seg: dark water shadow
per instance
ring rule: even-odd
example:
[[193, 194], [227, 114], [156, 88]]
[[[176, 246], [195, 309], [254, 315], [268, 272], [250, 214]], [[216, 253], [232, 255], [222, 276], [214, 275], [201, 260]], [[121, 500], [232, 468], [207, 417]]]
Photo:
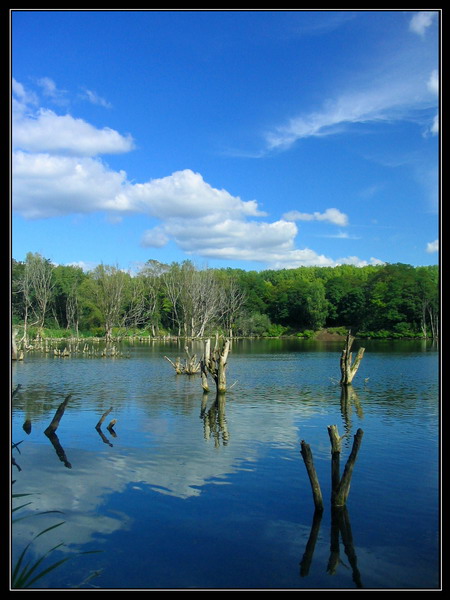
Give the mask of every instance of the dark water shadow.
[[53, 431], [46, 430], [44, 433], [50, 441], [54, 448], [57, 455], [61, 462], [63, 462], [64, 466], [70, 469], [73, 468], [71, 464], [68, 460], [65, 452], [62, 446], [56, 433]]
[[[352, 573], [352, 580], [355, 584], [356, 588], [360, 589], [364, 588], [361, 578], [357, 563], [357, 558], [354, 546], [349, 514], [346, 506], [338, 508], [331, 508], [330, 550], [330, 554], [326, 570], [329, 575], [334, 575], [337, 571], [339, 565], [345, 565], [340, 556], [340, 543], [342, 542]], [[308, 577], [320, 529], [323, 511], [316, 511], [314, 513], [310, 533], [303, 556], [300, 562], [300, 577]]]
[[101, 438], [103, 442], [111, 447], [113, 447], [113, 445], [103, 432], [101, 428], [97, 426], [95, 428]]

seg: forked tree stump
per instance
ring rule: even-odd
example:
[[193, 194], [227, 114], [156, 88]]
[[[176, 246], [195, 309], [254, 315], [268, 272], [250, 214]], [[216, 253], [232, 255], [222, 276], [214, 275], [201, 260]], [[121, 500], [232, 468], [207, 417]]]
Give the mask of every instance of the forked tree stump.
[[333, 492], [333, 500], [332, 502], [333, 506], [337, 508], [345, 506], [349, 494], [352, 475], [358, 452], [361, 445], [363, 434], [363, 429], [358, 429], [354, 437], [354, 440], [351, 452], [345, 466], [343, 474], [337, 487]]
[[341, 376], [340, 385], [349, 385], [352, 383], [364, 354], [366, 348], [359, 348], [354, 362], [352, 365], [352, 356], [351, 347], [355, 338], [351, 334], [349, 330], [346, 338], [346, 342], [343, 350], [342, 350], [340, 362]]
[[216, 343], [213, 352], [210, 348], [210, 340], [205, 341], [204, 355], [201, 362], [202, 384], [204, 391], [209, 391], [209, 387], [207, 381], [207, 374], [209, 373], [215, 382], [217, 394], [226, 392], [226, 373], [227, 361], [230, 348], [230, 340], [226, 339], [221, 349], [219, 346], [217, 335], [216, 337]]

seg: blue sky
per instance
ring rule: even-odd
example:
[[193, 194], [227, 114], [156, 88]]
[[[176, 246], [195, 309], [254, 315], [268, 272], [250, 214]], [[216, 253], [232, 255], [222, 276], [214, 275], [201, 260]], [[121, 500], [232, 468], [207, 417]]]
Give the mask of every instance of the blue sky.
[[426, 265], [438, 263], [439, 209], [439, 12], [399, 11], [250, 11], [103, 11], [11, 10], [12, 257], [23, 261], [27, 252], [38, 252], [56, 264], [79, 264], [88, 269], [102, 262], [135, 272], [148, 258], [167, 263], [189, 259], [200, 267], [229, 267], [253, 270], [318, 265], [396, 263]]

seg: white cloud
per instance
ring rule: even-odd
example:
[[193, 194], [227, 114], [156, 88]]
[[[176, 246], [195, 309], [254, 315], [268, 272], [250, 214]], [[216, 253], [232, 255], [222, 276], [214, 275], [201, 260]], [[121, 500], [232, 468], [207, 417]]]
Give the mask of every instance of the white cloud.
[[[13, 121], [13, 136], [15, 149], [13, 153], [13, 209], [27, 219], [42, 219], [74, 214], [88, 214], [101, 211], [114, 220], [128, 214], [140, 214], [158, 220], [159, 224], [143, 233], [140, 245], [161, 248], [172, 239], [184, 252], [204, 257], [256, 261], [274, 266], [332, 265], [347, 261], [359, 265], [359, 259], [352, 257], [337, 261], [308, 249], [296, 249], [295, 241], [299, 229], [293, 220], [309, 220], [326, 221], [343, 226], [348, 225], [348, 217], [335, 208], [309, 214], [294, 212], [287, 218], [272, 222], [260, 220], [266, 216], [255, 200], [245, 201], [223, 189], [218, 189], [207, 183], [199, 173], [186, 169], [142, 183], [130, 182], [125, 171], [114, 171], [100, 158], [101, 154], [127, 152], [133, 148], [133, 139], [108, 128], [99, 129], [68, 114], [61, 116], [48, 109], [35, 110], [35, 100], [20, 83], [14, 82], [14, 91], [17, 103]], [[49, 79], [46, 83], [48, 92], [56, 88]]]
[[[266, 151], [286, 150], [299, 140], [311, 137], [320, 137], [341, 134], [347, 132], [351, 126], [379, 122], [392, 123], [402, 121], [422, 123], [424, 109], [436, 109], [437, 71], [433, 73], [427, 84], [428, 75], [435, 65], [430, 53], [423, 51], [422, 44], [404, 44], [399, 40], [398, 52], [384, 56], [380, 55], [376, 65], [371, 72], [367, 69], [364, 74], [356, 75], [354, 79], [341, 84], [341, 88], [324, 100], [316, 109], [298, 114], [273, 127], [265, 134]], [[424, 32], [438, 13], [435, 12], [416, 13], [412, 21], [412, 26], [416, 32]]]
[[291, 211], [282, 215], [286, 220], [299, 221], [310, 221], [314, 220], [321, 221], [326, 221], [340, 226], [344, 226], [348, 225], [348, 216], [335, 208], [329, 208], [323, 213], [318, 212], [310, 213], [302, 213], [296, 210]]
[[78, 267], [82, 269], [84, 272], [88, 272], [94, 269], [97, 265], [97, 263], [81, 261], [77, 261], [75, 262], [71, 262], [66, 264], [69, 266]]
[[250, 216], [262, 216], [266, 214], [259, 209], [255, 200], [243, 201], [238, 197], [233, 196], [227, 191], [214, 188], [203, 180], [202, 176], [189, 169], [185, 169], [163, 178], [155, 179], [143, 184], [131, 184], [124, 190], [123, 201], [139, 212], [149, 212], [154, 216], [164, 219], [174, 217], [190, 219], [195, 218], [204, 218], [210, 215], [218, 215], [221, 220], [235, 216], [243, 217]]
[[13, 154], [13, 206], [16, 211], [28, 219], [53, 217], [76, 213], [90, 213], [100, 210], [108, 210], [126, 180], [126, 173], [110, 171], [100, 160], [87, 157], [54, 156], [47, 153], [32, 154], [18, 151]]
[[439, 251], [439, 241], [437, 240], [434, 241], [427, 244], [426, 251], [429, 253], [435, 253]]
[[91, 90], [85, 88], [83, 96], [81, 97], [86, 99], [90, 102], [95, 105], [98, 105], [107, 108], [111, 108], [112, 106], [110, 102], [100, 96], [95, 92]]
[[354, 124], [385, 122], [407, 118], [411, 119], [416, 108], [427, 108], [434, 107], [436, 103], [434, 97], [430, 99], [428, 87], [418, 88], [416, 82], [399, 79], [370, 89], [343, 94], [336, 99], [325, 102], [321, 110], [290, 119], [286, 124], [276, 127], [266, 135], [267, 149], [272, 150], [289, 148], [297, 141], [304, 138], [334, 135], [343, 132], [347, 126]]
[[438, 72], [437, 70], [433, 70], [427, 82], [427, 86], [430, 92], [431, 92], [437, 96], [439, 91], [439, 83]]
[[424, 11], [414, 14], [412, 18], [409, 26], [411, 31], [421, 36], [423, 36], [428, 28], [436, 17], [438, 13], [435, 11]]
[[54, 81], [48, 77], [44, 77], [37, 80], [37, 84], [42, 88], [44, 95], [58, 103], [65, 103], [66, 101], [67, 91], [58, 89]]
[[163, 228], [159, 227], [156, 227], [152, 229], [145, 231], [141, 239], [141, 245], [144, 247], [150, 247], [159, 248], [165, 246], [169, 242], [169, 238], [164, 232]]
[[[427, 87], [430, 92], [437, 96], [438, 96], [439, 92], [439, 79], [437, 70], [433, 70], [427, 82]], [[436, 136], [439, 132], [439, 116], [440, 115], [436, 114], [432, 123], [429, 129], [429, 133]]]
[[50, 110], [41, 109], [36, 116], [31, 117], [20, 114], [13, 119], [13, 147], [32, 152], [48, 152], [56, 154], [64, 154], [78, 156], [95, 156], [99, 154], [112, 154], [130, 151], [133, 147], [133, 139], [129, 136], [123, 136], [113, 129], [107, 128], [99, 129], [80, 119], [74, 118], [70, 115], [59, 116]]
[[437, 135], [439, 132], [439, 115], [436, 115], [430, 128], [430, 133], [434, 134], [432, 135]]
[[32, 105], [38, 105], [38, 99], [36, 94], [25, 89], [25, 87], [19, 82], [13, 78], [12, 81], [13, 107], [14, 112], [20, 113], [24, 111], [25, 107]]

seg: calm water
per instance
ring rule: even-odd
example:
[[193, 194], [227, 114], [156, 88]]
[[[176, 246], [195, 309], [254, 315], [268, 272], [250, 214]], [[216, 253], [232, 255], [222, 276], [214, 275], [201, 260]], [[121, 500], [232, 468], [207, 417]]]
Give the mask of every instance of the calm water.
[[[13, 525], [12, 561], [36, 533], [64, 519], [65, 524], [39, 537], [31, 546], [36, 558], [63, 541], [65, 546], [52, 554], [52, 560], [73, 557], [35, 585], [44, 588], [162, 588], [325, 589], [384, 588], [431, 589], [440, 586], [439, 459], [439, 360], [436, 346], [419, 342], [365, 342], [366, 352], [347, 399], [338, 384], [341, 343], [276, 340], [234, 342], [226, 378], [230, 387], [223, 402], [217, 403], [214, 392], [204, 396], [198, 377], [177, 376], [165, 357], [184, 356], [175, 344], [138, 344], [127, 348], [123, 358], [59, 357], [32, 353], [12, 366], [12, 386], [22, 385], [12, 404], [12, 442], [22, 442], [12, 453], [21, 470], [13, 467], [14, 493], [29, 493], [32, 504], [21, 513], [58, 510], [64, 514], [35, 515]], [[347, 503], [346, 526], [340, 531], [330, 509], [330, 443], [326, 426], [336, 424], [343, 439], [341, 466], [343, 470], [358, 427], [364, 431]], [[301, 439], [310, 444], [326, 507], [320, 522], [314, 521], [314, 507], [310, 485], [300, 452]], [[57, 430], [57, 446], [43, 434], [66, 395], [73, 394]], [[113, 406], [99, 433], [95, 427], [102, 414]], [[106, 428], [111, 419], [117, 419], [113, 434]], [[102, 550], [98, 554], [76, 555], [86, 550]]]

